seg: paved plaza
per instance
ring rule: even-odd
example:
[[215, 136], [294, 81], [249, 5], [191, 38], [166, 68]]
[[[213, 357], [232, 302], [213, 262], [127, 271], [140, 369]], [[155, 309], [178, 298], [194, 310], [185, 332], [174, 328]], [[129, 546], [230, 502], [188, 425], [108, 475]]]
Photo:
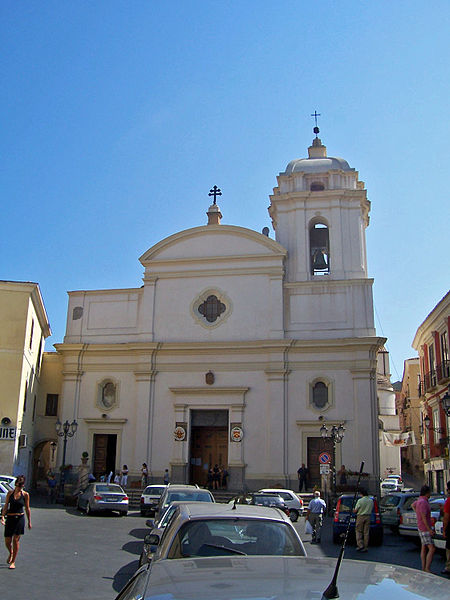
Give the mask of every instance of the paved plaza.
[[[9, 571], [6, 564], [6, 549], [0, 550], [0, 597], [4, 600], [13, 600], [20, 598], [35, 600], [45, 600], [62, 597], [68, 600], [112, 600], [137, 568], [144, 535], [149, 531], [139, 513], [133, 511], [126, 517], [120, 517], [115, 514], [87, 516], [74, 508], [57, 505], [47, 506], [32, 506], [33, 530], [27, 530], [23, 538], [15, 571]], [[419, 549], [412, 543], [387, 531], [384, 544], [379, 548], [370, 548], [363, 560], [373, 560], [416, 568], [420, 567]], [[310, 545], [310, 536], [304, 534], [304, 519], [300, 518], [296, 526], [303, 540], [309, 556], [337, 556], [340, 549], [331, 542], [331, 519], [327, 518], [321, 545]], [[443, 556], [436, 553], [432, 567], [434, 573], [439, 574], [444, 565]], [[360, 555], [351, 545], [345, 552], [345, 559], [361, 559]]]

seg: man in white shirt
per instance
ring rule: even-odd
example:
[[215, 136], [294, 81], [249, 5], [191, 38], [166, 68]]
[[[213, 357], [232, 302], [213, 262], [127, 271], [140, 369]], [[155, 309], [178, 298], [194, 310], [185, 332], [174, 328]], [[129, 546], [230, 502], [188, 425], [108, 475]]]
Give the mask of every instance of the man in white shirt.
[[311, 524], [313, 530], [311, 543], [320, 543], [321, 531], [322, 526], [323, 522], [323, 515], [326, 509], [326, 504], [324, 500], [320, 498], [320, 491], [315, 491], [313, 500], [310, 501], [307, 511], [307, 519]]

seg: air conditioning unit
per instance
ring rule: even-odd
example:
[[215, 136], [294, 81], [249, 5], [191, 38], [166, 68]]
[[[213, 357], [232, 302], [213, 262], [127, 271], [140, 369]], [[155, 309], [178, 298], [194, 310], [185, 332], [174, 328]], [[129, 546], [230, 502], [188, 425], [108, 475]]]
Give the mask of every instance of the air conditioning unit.
[[21, 448], [26, 448], [27, 446], [27, 434], [20, 434], [19, 437], [19, 442], [18, 447]]

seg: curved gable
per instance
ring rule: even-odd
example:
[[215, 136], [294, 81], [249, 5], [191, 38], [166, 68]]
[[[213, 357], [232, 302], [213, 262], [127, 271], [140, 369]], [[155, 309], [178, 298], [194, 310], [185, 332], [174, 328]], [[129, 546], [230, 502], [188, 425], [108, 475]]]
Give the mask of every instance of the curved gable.
[[145, 267], [153, 262], [164, 261], [171, 261], [191, 259], [240, 257], [238, 256], [262, 256], [283, 257], [288, 253], [280, 244], [264, 235], [249, 229], [230, 225], [206, 225], [181, 231], [160, 241], [144, 253], [139, 260]]

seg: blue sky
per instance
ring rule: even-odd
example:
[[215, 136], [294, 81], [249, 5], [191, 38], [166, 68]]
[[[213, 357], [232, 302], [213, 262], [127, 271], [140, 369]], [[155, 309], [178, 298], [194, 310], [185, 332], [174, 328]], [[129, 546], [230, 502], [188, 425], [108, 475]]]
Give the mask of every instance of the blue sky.
[[0, 279], [39, 282], [54, 335], [46, 343], [47, 351], [64, 338], [68, 290], [137, 287], [142, 284], [142, 268], [137, 258], [154, 243], [177, 231], [206, 223], [209, 190], [215, 183], [224, 191], [220, 203], [224, 223], [260, 230], [271, 223], [266, 208], [277, 177], [291, 159], [305, 156], [313, 137], [311, 112], [320, 111], [320, 136], [330, 155], [345, 158], [365, 182], [372, 205], [370, 226], [367, 230], [369, 273], [373, 277], [378, 334], [387, 336], [394, 380], [402, 376], [403, 360], [416, 354], [410, 345], [418, 326], [449, 289], [448, 211], [449, 120], [448, 116], [450, 4], [446, 1], [277, 1], [81, 1], [3, 1], [0, 5], [0, 69], [2, 225]]

